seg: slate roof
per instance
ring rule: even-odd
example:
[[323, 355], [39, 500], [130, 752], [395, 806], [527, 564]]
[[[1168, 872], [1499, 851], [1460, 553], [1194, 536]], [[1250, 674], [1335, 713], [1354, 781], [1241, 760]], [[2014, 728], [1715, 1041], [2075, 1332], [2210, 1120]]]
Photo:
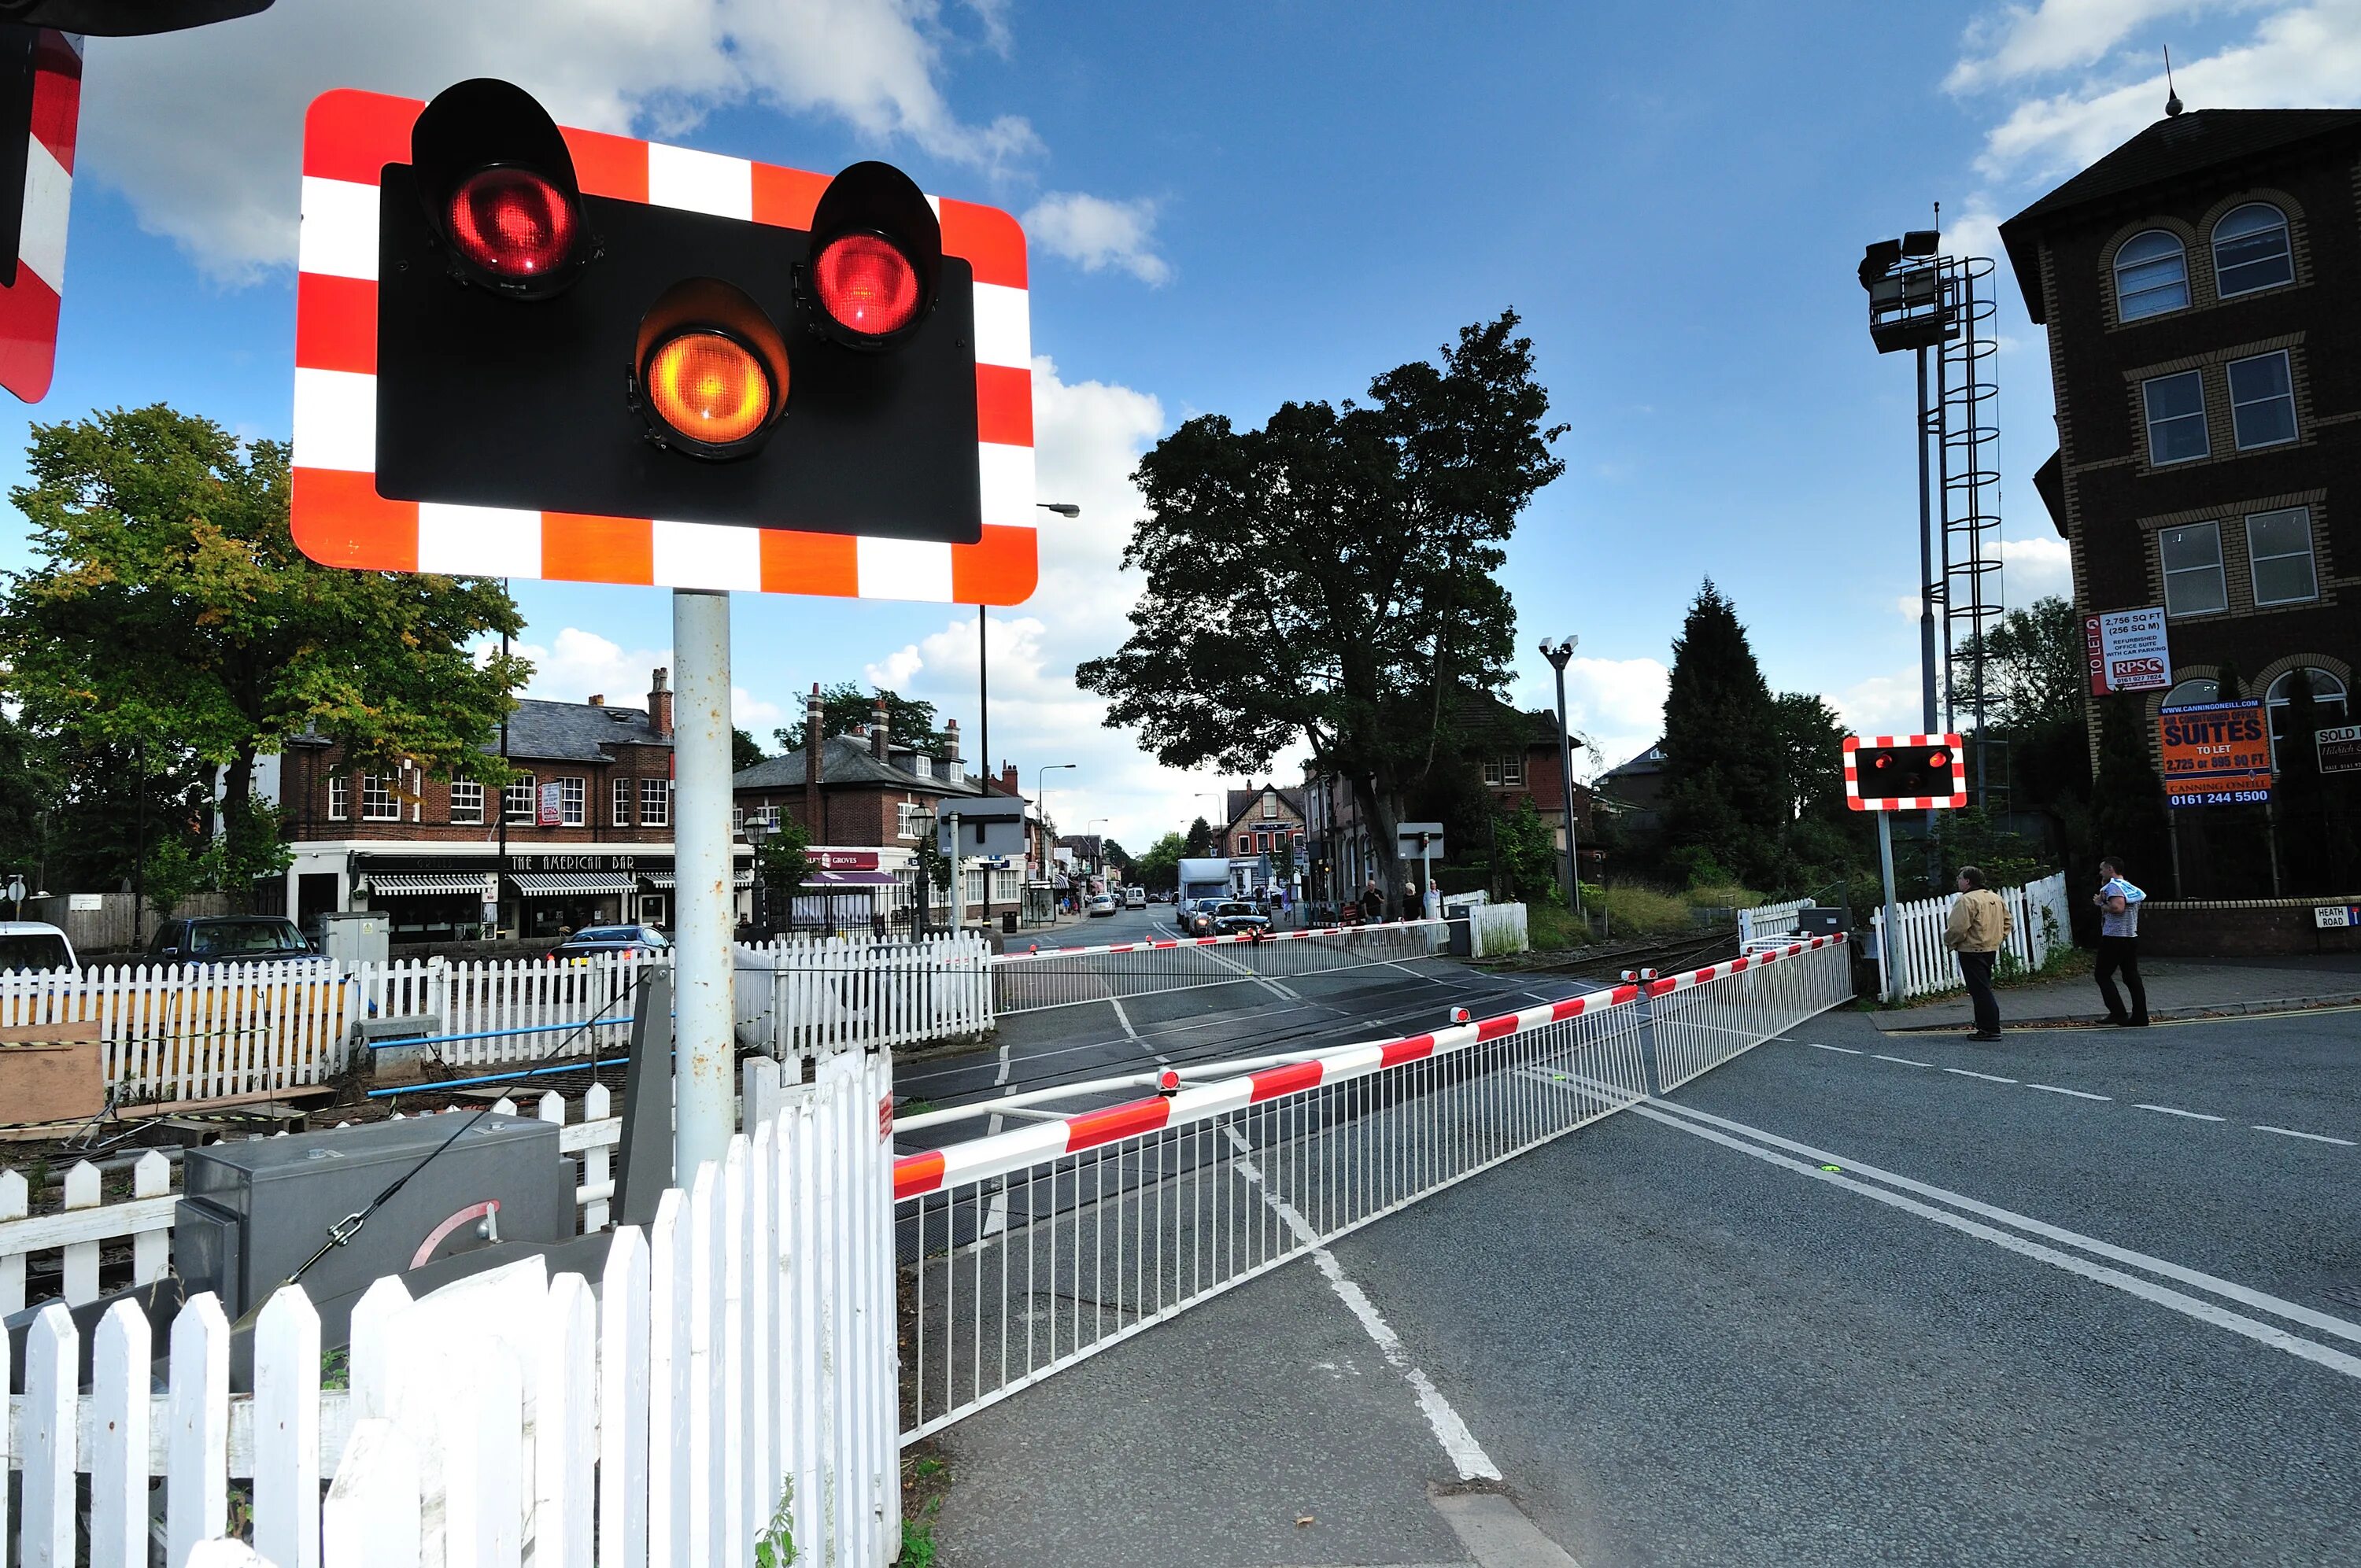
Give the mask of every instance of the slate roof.
[[1634, 777], [1656, 774], [1663, 772], [1664, 755], [1661, 741], [1602, 775], [1599, 782], [1619, 777]]
[[[517, 761], [612, 762], [619, 744], [671, 748], [672, 740], [654, 734], [644, 710], [522, 698], [508, 719], [509, 756]], [[500, 754], [500, 738], [497, 731], [478, 747], [487, 754]]]
[[[824, 740], [820, 783], [824, 787], [863, 786], [945, 795], [983, 795], [982, 784], [971, 775], [956, 781], [935, 777], [924, 777], [874, 758], [865, 740], [839, 734]], [[781, 756], [770, 758], [733, 775], [732, 791], [802, 789], [806, 777], [805, 748], [798, 748]]]
[[1281, 801], [1291, 809], [1299, 819], [1304, 817], [1303, 787], [1277, 786], [1275, 782], [1270, 785], [1225, 790], [1226, 824], [1234, 826], [1248, 814], [1258, 810], [1258, 804], [1267, 788], [1273, 788]]
[[2208, 171], [2252, 160], [2318, 137], [2361, 131], [2361, 109], [2269, 110], [2202, 109], [2158, 120], [2003, 224], [2000, 230], [2033, 321], [2045, 321], [2039, 278], [2037, 239], [2059, 218]]

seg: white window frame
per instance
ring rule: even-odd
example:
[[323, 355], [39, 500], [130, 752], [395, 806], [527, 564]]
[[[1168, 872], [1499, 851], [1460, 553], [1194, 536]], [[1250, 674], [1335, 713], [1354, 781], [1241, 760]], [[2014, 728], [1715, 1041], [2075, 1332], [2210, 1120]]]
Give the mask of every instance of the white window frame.
[[[2211, 243], [2217, 297], [2228, 300], [2294, 282], [2291, 230], [2284, 211], [2269, 202], [2248, 203], [2225, 214], [2214, 225]], [[2275, 228], [2281, 243], [2276, 258], [2284, 261], [2287, 276], [2231, 288], [2225, 277], [2225, 271], [2258, 267], [2266, 258], [2259, 257], [2224, 268], [2221, 253], [2224, 240], [2243, 240], [2269, 232]], [[2223, 231], [2245, 214], [2267, 211], [2277, 221], [2225, 236]]]
[[[2255, 605], [2264, 607], [2312, 602], [2320, 598], [2317, 565], [2308, 507], [2294, 507], [2251, 514], [2245, 519], [2251, 587]], [[2307, 592], [2294, 596], [2265, 597], [2260, 569], [2266, 563], [2290, 561], [2302, 559], [2310, 587]], [[2300, 551], [2279, 551], [2267, 554], [2258, 547], [2256, 525], [2290, 517], [2301, 520], [2302, 547]]]
[[450, 820], [453, 825], [482, 825], [484, 819], [485, 794], [483, 785], [479, 781], [455, 779], [449, 784]]
[[645, 778], [641, 781], [640, 801], [642, 827], [669, 827], [671, 823], [671, 783], [669, 779]]
[[364, 773], [362, 776], [361, 801], [361, 820], [368, 822], [399, 822], [401, 817], [401, 804], [399, 776]]
[[537, 776], [533, 774], [522, 774], [502, 788], [502, 809], [504, 819], [511, 825], [532, 826], [537, 824]]
[[620, 828], [631, 826], [631, 801], [633, 779], [626, 776], [611, 779], [610, 798], [611, 826]]
[[1251, 835], [1242, 834], [1238, 836], [1238, 843], [1237, 853], [1242, 856], [1251, 853]]
[[[2295, 443], [2301, 436], [2293, 391], [2291, 357], [2286, 349], [2231, 361], [2225, 367], [2225, 379], [2229, 388], [2234, 440], [2237, 449], [2244, 451]], [[2239, 411], [2283, 401], [2286, 408], [2286, 434], [2249, 443], [2240, 429]], [[2236, 373], [2241, 367], [2276, 359], [2280, 363], [2284, 389], [2261, 398], [2240, 399], [2236, 385]]]
[[1482, 783], [1488, 787], [1500, 787], [1504, 783], [1504, 771], [1501, 761], [1497, 758], [1488, 758], [1481, 762]]
[[896, 802], [896, 838], [904, 839], [916, 839], [920, 837], [914, 819], [922, 808], [917, 803], [907, 801]]
[[[2159, 567], [2164, 586], [2168, 619], [2181, 619], [2189, 616], [2222, 613], [2227, 609], [2226, 573], [2221, 547], [2221, 529], [2218, 521], [2208, 521], [2159, 530], [2157, 536]], [[2211, 530], [2213, 544], [2213, 559], [2210, 564], [2175, 567], [2169, 565], [2164, 553], [2166, 535], [2198, 530]], [[2210, 572], [2216, 583], [2220, 603], [2202, 609], [2176, 609], [2174, 606], [2174, 579]]]
[[[2142, 411], [2147, 437], [2148, 464], [2152, 468], [2202, 460], [2210, 455], [2210, 425], [2207, 419], [2202, 373], [2194, 370], [2147, 378], [2141, 383]], [[2195, 382], [2199, 391], [2198, 406], [2193, 413], [2167, 415], [2160, 419], [2154, 413], [2152, 397], [2154, 389], [2168, 383], [2178, 383], [2185, 381]], [[2193, 419], [2202, 436], [2201, 450], [2184, 456], [2166, 457], [2159, 455], [2158, 426], [2179, 424]]]
[[[2129, 238], [2117, 249], [2114, 270], [2118, 321], [2125, 323], [2188, 308], [2191, 302], [2186, 248], [2177, 235], [2161, 229], [2145, 231]], [[2169, 283], [2148, 282], [2129, 290], [2125, 287], [2126, 271], [2155, 268], [2167, 259], [2167, 251], [2150, 247], [2151, 254], [2133, 255], [2144, 241], [2159, 238], [2170, 246], [2169, 258], [2178, 264], [2177, 275]], [[2149, 298], [2177, 287], [2178, 299], [2169, 303], [2149, 303]]]
[[327, 783], [327, 818], [333, 821], [349, 820], [350, 779], [348, 775], [339, 772], [329, 776]]
[[588, 825], [588, 780], [577, 776], [560, 777], [560, 820], [562, 826], [581, 827]]
[[1522, 756], [1511, 756], [1502, 759], [1501, 765], [1503, 784], [1508, 787], [1523, 787], [1525, 781], [1525, 762]]
[[2166, 695], [2162, 707], [2172, 707], [2209, 704], [2219, 700], [2220, 690], [2218, 682], [2209, 677], [2192, 677], [2175, 684]]
[[731, 817], [733, 833], [742, 832], [745, 825], [745, 812], [742, 806], [732, 806]]
[[2316, 676], [2334, 689], [2333, 693], [2314, 692], [2315, 706], [2334, 702], [2338, 710], [2334, 716], [2323, 715], [2323, 722], [2341, 725], [2352, 722], [2351, 689], [2331, 671], [2314, 666], [2301, 666], [2283, 673], [2272, 681], [2265, 693], [2266, 721], [2276, 769], [2283, 717], [2290, 705], [2287, 694], [2293, 678]]

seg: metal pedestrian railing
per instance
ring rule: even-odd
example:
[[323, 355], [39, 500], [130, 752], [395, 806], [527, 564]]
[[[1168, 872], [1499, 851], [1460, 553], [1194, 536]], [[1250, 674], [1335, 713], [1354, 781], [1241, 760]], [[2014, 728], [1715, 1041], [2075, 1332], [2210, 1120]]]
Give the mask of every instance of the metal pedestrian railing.
[[1834, 937], [1424, 1034], [1286, 1058], [1213, 1064], [1071, 1086], [1061, 1092], [1088, 1100], [1129, 1087], [1153, 1087], [1151, 1095], [1064, 1115], [1040, 1110], [1051, 1091], [899, 1120], [896, 1135], [983, 1117], [1038, 1118], [1011, 1130], [900, 1157], [894, 1170], [903, 1338], [902, 1431], [906, 1443], [1374, 1220], [1716, 1067], [1851, 995], [1844, 938]]
[[1433, 957], [1447, 946], [1447, 922], [1421, 920], [1365, 926], [1276, 932], [1263, 937], [1243, 935], [1162, 939], [1082, 948], [1005, 951], [994, 959], [994, 1010], [1000, 1015], [1213, 986], [1305, 977]]

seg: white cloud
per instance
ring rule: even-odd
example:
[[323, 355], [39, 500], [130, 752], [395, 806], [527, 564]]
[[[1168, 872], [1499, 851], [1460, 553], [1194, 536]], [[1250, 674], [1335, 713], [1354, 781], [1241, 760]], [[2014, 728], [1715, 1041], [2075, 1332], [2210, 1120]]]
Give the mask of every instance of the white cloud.
[[2098, 62], [2141, 25], [2162, 16], [2185, 16], [2224, 6], [2230, 0], [2043, 0], [2036, 6], [2007, 5], [1999, 16], [1971, 23], [1965, 38], [1971, 55], [1958, 61], [1945, 84], [1955, 92]]
[[1914, 734], [1920, 731], [1924, 718], [1922, 674], [1914, 667], [1905, 674], [1872, 677], [1839, 692], [1824, 693], [1826, 699], [1836, 707], [1850, 732], [1866, 735]]
[[1894, 601], [1896, 610], [1905, 620], [1914, 622], [1920, 620], [1924, 606], [1922, 595], [1914, 593], [1896, 596]]
[[[1576, 736], [1587, 739], [1596, 756], [1587, 757], [1577, 750], [1574, 766], [1577, 778], [1586, 778], [1618, 765], [1644, 751], [1661, 738], [1669, 672], [1666, 664], [1650, 656], [1620, 660], [1578, 656], [1568, 663], [1566, 673], [1567, 722]], [[1545, 674], [1519, 691], [1520, 705], [1532, 710], [1554, 711], [1556, 698], [1551, 679]]]
[[[127, 195], [143, 227], [178, 240], [211, 275], [236, 280], [293, 259], [303, 111], [316, 94], [338, 85], [423, 97], [467, 76], [501, 75], [531, 90], [563, 124], [676, 136], [714, 108], [748, 103], [840, 118], [877, 143], [904, 142], [951, 161], [994, 170], [1039, 151], [1039, 139], [1022, 117], [965, 122], [951, 108], [939, 82], [950, 35], [937, 0], [336, 0], [332, 4], [286, 4], [239, 22], [144, 38], [93, 40], [82, 125], [85, 170]], [[1005, 43], [1001, 5], [974, 5], [991, 45]]]
[[1153, 248], [1157, 205], [1147, 199], [1119, 202], [1079, 192], [1051, 192], [1023, 214], [1022, 223], [1031, 242], [1076, 262], [1091, 273], [1113, 266], [1150, 285], [1161, 285], [1171, 278], [1172, 269]]
[[2027, 606], [2037, 598], [2052, 595], [2070, 598], [2072, 592], [2070, 552], [2065, 541], [2052, 537], [2002, 540], [2004, 602], [2018, 609]]
[[[1062, 830], [1107, 832], [1136, 851], [1199, 814], [1219, 817], [1219, 803], [1193, 797], [1239, 781], [1167, 771], [1137, 748], [1135, 735], [1104, 727], [1104, 702], [1073, 684], [1074, 664], [1118, 647], [1130, 630], [1126, 615], [1144, 588], [1139, 579], [1120, 571], [1120, 557], [1143, 505], [1130, 477], [1141, 454], [1165, 426], [1158, 400], [1126, 387], [1095, 381], [1064, 382], [1046, 356], [1034, 367], [1038, 491], [1043, 499], [1081, 506], [1077, 520], [1041, 513], [1041, 581], [1030, 607], [993, 612], [988, 620], [992, 767], [1005, 760], [1018, 764], [1023, 789], [1032, 794], [1044, 763], [1075, 762], [1076, 770], [1049, 773], [1050, 810]], [[972, 613], [869, 663], [864, 679], [937, 704], [946, 716], [961, 717], [963, 744], [972, 750], [978, 631]], [[1276, 771], [1283, 784], [1300, 777], [1300, 762], [1288, 758]]]
[[[644, 709], [653, 669], [673, 667], [670, 649], [626, 649], [598, 633], [569, 626], [560, 629], [549, 643], [518, 642], [512, 652], [531, 663], [534, 670], [520, 696], [549, 701], [580, 703], [600, 695], [609, 706]], [[742, 686], [732, 686], [732, 723], [763, 739], [782, 720], [783, 709]], [[489, 656], [497, 645], [488, 642], [476, 649], [479, 660]]]
[[[2173, 76], [2180, 96], [2192, 109], [2346, 106], [2361, 100], [2361, 0], [2281, 1], [2257, 21], [2249, 38], [2210, 55], [2176, 62]], [[2083, 168], [2161, 115], [2168, 90], [2159, 56], [2153, 65], [2099, 70], [2063, 92], [2020, 102], [1989, 134], [1977, 167], [1989, 179], [2035, 180]], [[2107, 37], [2101, 52], [2125, 39], [2138, 23], [2198, 7], [2116, 0], [2111, 5], [2062, 8], [2110, 13], [2107, 26], [2077, 37]], [[2059, 63], [2099, 63], [2097, 55], [2078, 61], [2072, 49], [2059, 51]], [[2147, 60], [2146, 44], [2131, 59]], [[1971, 71], [1969, 84], [1986, 79]]]

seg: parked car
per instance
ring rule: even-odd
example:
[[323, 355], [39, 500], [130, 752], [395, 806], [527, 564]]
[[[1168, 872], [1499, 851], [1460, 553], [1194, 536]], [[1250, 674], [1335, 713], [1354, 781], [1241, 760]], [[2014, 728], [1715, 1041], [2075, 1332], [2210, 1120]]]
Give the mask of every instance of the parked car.
[[661, 952], [672, 946], [667, 937], [651, 926], [634, 924], [585, 927], [564, 939], [548, 954], [552, 961], [585, 961], [598, 954], [617, 953], [631, 956], [643, 951]]
[[1148, 905], [1148, 897], [1145, 888], [1138, 886], [1132, 886], [1125, 889], [1125, 908], [1134, 910], [1144, 910]]
[[281, 916], [228, 916], [183, 917], [165, 920], [152, 939], [147, 956], [150, 962], [190, 964], [281, 961], [315, 957], [319, 952], [291, 919]]
[[1217, 935], [1268, 934], [1271, 924], [1269, 917], [1252, 903], [1241, 900], [1215, 902], [1210, 912], [1207, 930], [1202, 934]]
[[1111, 916], [1115, 914], [1118, 908], [1117, 901], [1113, 894], [1103, 893], [1091, 897], [1086, 911], [1091, 917]]
[[0, 921], [0, 973], [79, 968], [78, 959], [64, 930], [46, 923], [30, 921]]

